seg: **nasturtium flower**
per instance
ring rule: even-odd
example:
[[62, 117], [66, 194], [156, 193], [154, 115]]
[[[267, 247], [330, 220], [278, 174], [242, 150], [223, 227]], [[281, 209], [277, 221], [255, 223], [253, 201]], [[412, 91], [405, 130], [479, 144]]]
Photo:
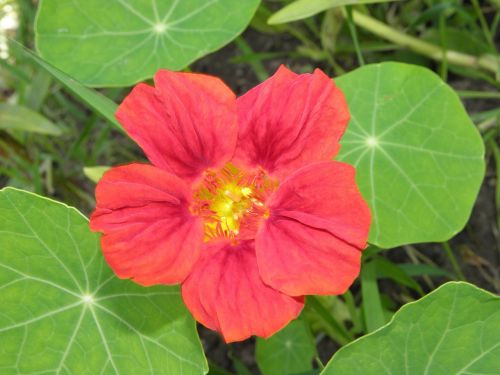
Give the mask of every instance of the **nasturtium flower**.
[[181, 284], [181, 293], [187, 307], [198, 322], [221, 333], [226, 342], [243, 340], [252, 335], [268, 337], [297, 317], [303, 307], [305, 295], [316, 294], [326, 295], [344, 293], [359, 273], [361, 252], [365, 248], [371, 219], [370, 212], [356, 185], [354, 167], [331, 160], [339, 150], [339, 141], [349, 121], [349, 113], [343, 93], [321, 70], [315, 70], [313, 74], [296, 74], [282, 66], [273, 76], [239, 98], [219, 79], [208, 75], [161, 70], [154, 76], [155, 88], [145, 84], [137, 85], [118, 108], [117, 117], [129, 135], [143, 149], [151, 164], [134, 163], [109, 169], [96, 187], [97, 206], [89, 221], [92, 229], [103, 233], [101, 240], [104, 256], [116, 274], [145, 286], [156, 284]]

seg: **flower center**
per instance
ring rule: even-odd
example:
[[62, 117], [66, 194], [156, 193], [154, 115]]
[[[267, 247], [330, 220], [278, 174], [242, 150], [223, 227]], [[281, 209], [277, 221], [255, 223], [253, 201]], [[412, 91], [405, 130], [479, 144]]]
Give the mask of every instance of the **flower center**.
[[233, 239], [253, 239], [261, 220], [269, 215], [265, 203], [270, 194], [275, 190], [278, 185], [277, 181], [270, 179], [262, 170], [249, 172], [241, 170], [228, 162], [225, 167], [217, 171], [210, 170], [206, 171], [203, 180], [194, 192], [194, 199], [191, 208], [192, 213], [204, 218], [205, 241], [222, 237]]

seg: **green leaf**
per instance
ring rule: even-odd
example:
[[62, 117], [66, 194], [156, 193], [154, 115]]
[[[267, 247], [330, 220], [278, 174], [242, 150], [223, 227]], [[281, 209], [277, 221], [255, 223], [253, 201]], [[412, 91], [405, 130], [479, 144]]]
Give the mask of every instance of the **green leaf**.
[[120, 124], [116, 119], [114, 115], [118, 105], [108, 98], [96, 91], [88, 88], [84, 86], [71, 77], [54, 67], [20, 44], [14, 41], [10, 41], [10, 46], [19, 50], [30, 60], [47, 71], [72, 93], [83, 101], [112, 124], [119, 130], [123, 132], [124, 131]]
[[342, 141], [342, 148], [338, 158], [357, 167], [357, 180], [360, 190], [371, 207], [373, 220], [369, 241], [379, 247], [388, 248], [410, 243], [446, 241], [462, 229], [469, 217], [485, 172], [484, 146], [479, 133], [465, 111], [456, 93], [436, 75], [425, 68], [399, 63], [390, 62], [374, 65], [368, 65], [338, 78], [336, 82], [346, 95], [351, 114], [351, 120]]
[[209, 370], [208, 375], [234, 375], [234, 374], [220, 367], [209, 362]]
[[25, 103], [27, 107], [33, 110], [38, 111], [41, 109], [42, 105], [46, 98], [49, 93], [50, 88], [52, 79], [51, 75], [44, 69], [40, 69], [35, 73], [27, 90], [25, 99]]
[[97, 183], [102, 177], [102, 176], [105, 172], [111, 168], [112, 167], [106, 166], [96, 166], [92, 167], [84, 167], [83, 170], [85, 176], [95, 183]]
[[398, 0], [297, 0], [292, 3], [284, 7], [272, 15], [268, 20], [268, 24], [280, 24], [304, 19], [331, 8], [349, 5], [389, 2], [394, 1], [400, 1]]
[[44, 373], [85, 374], [199, 374], [206, 373], [208, 369], [196, 331], [194, 322], [184, 306], [177, 287], [158, 286], [146, 288], [129, 281], [119, 280], [107, 266], [100, 251], [98, 235], [90, 232], [87, 219], [75, 209], [30, 193], [10, 188], [0, 189], [0, 297], [0, 372], [4, 375]]
[[[447, 49], [458, 51], [478, 56], [490, 52], [489, 46], [482, 41], [484, 40], [469, 30], [463, 29], [458, 29], [447, 27], [445, 31], [443, 31]], [[423, 39], [432, 43], [439, 45], [441, 42], [442, 37], [438, 29], [430, 29], [425, 35]]]
[[7, 130], [13, 130], [52, 135], [62, 135], [61, 129], [46, 118], [38, 113], [31, 110], [23, 106], [0, 103], [0, 129]]
[[376, 256], [371, 262], [375, 265], [377, 278], [387, 278], [391, 279], [400, 284], [408, 287], [413, 289], [422, 295], [424, 294], [422, 289], [418, 283], [409, 275], [397, 264], [381, 256]]
[[[333, 340], [339, 343], [348, 343], [351, 339], [348, 331], [344, 328], [347, 333], [347, 336], [344, 331], [338, 329], [339, 325], [345, 326], [345, 321], [354, 324], [359, 322], [357, 312], [349, 310], [349, 306], [340, 298], [336, 296], [315, 296], [316, 302], [310, 297], [308, 297], [306, 306], [301, 314], [301, 319], [305, 320], [313, 333], [325, 333], [330, 336]], [[333, 319], [337, 324], [331, 324]], [[355, 316], [351, 315], [352, 311], [355, 314]]]
[[340, 349], [333, 357], [322, 373], [326, 375], [350, 374], [355, 368], [357, 373], [365, 375], [394, 374], [420, 375], [425, 374], [441, 375], [458, 374], [498, 374], [500, 359], [500, 298], [470, 284], [461, 282], [451, 282], [446, 284], [419, 300], [405, 305], [394, 316], [391, 322], [378, 331], [363, 337]]
[[384, 311], [382, 305], [381, 297], [377, 282], [376, 265], [372, 262], [368, 262], [363, 265], [360, 276], [361, 284], [362, 306], [366, 328], [368, 332], [372, 332], [384, 325], [386, 322]]
[[441, 276], [446, 277], [452, 280], [455, 276], [445, 270], [442, 269], [435, 266], [430, 265], [426, 264], [422, 264], [402, 263], [397, 266], [404, 271], [407, 275], [412, 276], [421, 276], [425, 275], [432, 276]]
[[179, 70], [184, 68], [197, 59], [224, 46], [242, 32], [250, 21], [260, 1], [256, 0], [170, 0], [166, 1], [122, 0], [108, 0], [104, 6], [102, 0], [40, 0], [35, 27], [37, 48], [45, 59], [70, 75], [91, 86], [127, 86], [151, 77], [160, 68]]
[[343, 345], [352, 340], [353, 338], [349, 331], [344, 327], [343, 317], [336, 314], [332, 314], [332, 311], [329, 311], [329, 307], [333, 306], [327, 304], [328, 301], [318, 296], [311, 295], [307, 297], [306, 304], [307, 309], [312, 309], [316, 312], [318, 317], [328, 326], [326, 333], [330, 335], [332, 338], [340, 344]]
[[316, 350], [314, 340], [305, 322], [301, 320], [294, 320], [287, 326], [269, 338], [265, 339], [257, 338], [256, 347], [256, 357], [257, 363], [263, 375], [289, 375], [303, 373], [312, 370], [312, 361], [316, 354]]
[[228, 356], [231, 358], [233, 365], [234, 368], [237, 375], [252, 375], [252, 373], [244, 363], [238, 358], [231, 354], [231, 355]]

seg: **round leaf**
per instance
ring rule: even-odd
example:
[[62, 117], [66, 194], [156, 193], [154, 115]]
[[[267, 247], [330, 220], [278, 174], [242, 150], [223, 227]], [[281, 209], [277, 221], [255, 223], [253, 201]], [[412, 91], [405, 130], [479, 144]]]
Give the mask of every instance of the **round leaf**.
[[326, 375], [336, 375], [358, 373], [366, 375], [395, 374], [419, 375], [424, 374], [442, 375], [457, 374], [498, 374], [500, 359], [500, 298], [470, 284], [459, 282], [450, 282], [417, 301], [404, 306], [394, 316], [391, 322], [374, 333], [365, 336], [340, 349], [333, 357], [322, 373]]
[[342, 148], [338, 159], [357, 166], [357, 179], [361, 192], [371, 207], [373, 220], [369, 241], [379, 247], [388, 248], [410, 243], [442, 241], [449, 239], [463, 228], [469, 217], [484, 174], [484, 146], [480, 135], [468, 116], [455, 92], [433, 73], [425, 68], [399, 63], [384, 63], [362, 67], [335, 80], [346, 96], [351, 114], [351, 120], [342, 141]]
[[7, 375], [41, 373], [68, 374], [201, 374], [207, 372], [207, 365], [196, 333], [195, 324], [183, 305], [178, 288], [163, 286], [144, 288], [131, 282], [117, 279], [107, 266], [100, 251], [98, 235], [90, 232], [87, 219], [75, 209], [27, 192], [7, 188], [0, 191], [0, 373]]
[[274, 335], [267, 339], [257, 338], [256, 345], [256, 360], [263, 375], [299, 374], [312, 370], [312, 361], [316, 353], [315, 343], [307, 325], [301, 320], [295, 320]]
[[39, 52], [47, 61], [86, 84], [94, 86], [126, 86], [151, 77], [160, 68], [178, 70], [187, 66], [196, 59], [220, 48], [240, 34], [250, 21], [260, 0], [193, 0], [189, 1], [181, 0], [150, 1], [136, 0], [41, 0], [39, 6], [36, 25], [36, 42]]

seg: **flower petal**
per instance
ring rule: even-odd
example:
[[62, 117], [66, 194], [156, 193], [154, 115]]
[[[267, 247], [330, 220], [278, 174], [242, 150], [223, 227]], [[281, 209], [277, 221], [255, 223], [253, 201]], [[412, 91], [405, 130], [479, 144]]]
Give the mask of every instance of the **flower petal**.
[[349, 113], [343, 93], [335, 85], [331, 79], [318, 69], [312, 74], [297, 75], [282, 65], [273, 76], [241, 97], [237, 99], [238, 120], [240, 128], [235, 156], [235, 161], [247, 167], [262, 167], [269, 173], [279, 178], [283, 178], [294, 170], [312, 162], [329, 160], [338, 152], [340, 139], [349, 121]]
[[303, 306], [303, 298], [293, 298], [285, 295], [264, 284], [260, 278], [257, 266], [253, 241], [244, 241], [234, 246], [228, 241], [222, 240], [215, 242], [208, 243], [202, 252], [200, 259], [182, 286], [182, 295], [187, 307], [199, 322], [211, 329], [219, 331], [227, 342], [244, 340], [252, 335], [267, 337], [284, 327], [288, 322], [298, 316]]
[[327, 294], [341, 294], [347, 290], [359, 273], [360, 265], [361, 251], [366, 245], [371, 219], [370, 212], [357, 187], [355, 180], [355, 171], [352, 166], [338, 162], [321, 162], [300, 169], [283, 182], [268, 203], [270, 217], [264, 222], [256, 236], [256, 253], [260, 273], [265, 283], [288, 295]]
[[214, 168], [224, 165], [233, 155], [237, 139], [236, 102], [234, 93], [218, 78], [201, 74], [183, 73], [160, 70], [155, 77], [155, 88], [144, 84], [137, 85], [118, 108], [116, 115], [128, 133], [143, 149], [151, 163], [180, 177], [191, 179], [195, 178], [207, 168]]
[[203, 239], [203, 224], [201, 219], [192, 216], [188, 210], [191, 191], [186, 184], [176, 176], [154, 166], [139, 164], [132, 164], [110, 169], [98, 183], [96, 190], [97, 207], [90, 219], [91, 230], [105, 233], [101, 239], [102, 248], [107, 262], [117, 275], [122, 278], [132, 278], [136, 282], [143, 285], [180, 283], [185, 279], [199, 255]]

